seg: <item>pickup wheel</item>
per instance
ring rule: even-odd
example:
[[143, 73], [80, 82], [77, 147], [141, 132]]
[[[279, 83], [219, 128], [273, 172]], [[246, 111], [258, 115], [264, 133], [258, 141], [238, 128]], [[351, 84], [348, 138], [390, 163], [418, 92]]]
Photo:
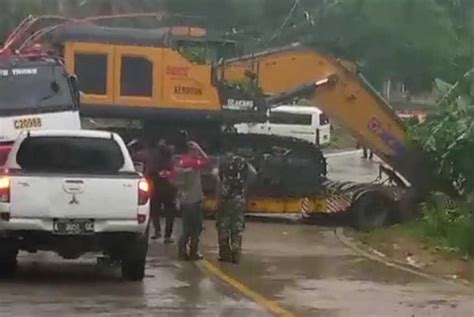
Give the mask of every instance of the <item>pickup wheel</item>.
[[5, 277], [11, 277], [16, 273], [17, 269], [17, 261], [16, 256], [12, 257], [1, 257], [0, 260], [0, 277], [4, 278]]
[[146, 234], [127, 243], [127, 247], [125, 249], [125, 254], [122, 259], [121, 264], [122, 277], [126, 280], [131, 281], [142, 281], [145, 275], [145, 271], [146, 257], [148, 249], [148, 234]]
[[15, 246], [15, 242], [10, 240], [0, 239], [0, 277], [4, 278], [7, 277], [12, 277], [16, 273], [17, 267], [17, 258], [18, 250]]

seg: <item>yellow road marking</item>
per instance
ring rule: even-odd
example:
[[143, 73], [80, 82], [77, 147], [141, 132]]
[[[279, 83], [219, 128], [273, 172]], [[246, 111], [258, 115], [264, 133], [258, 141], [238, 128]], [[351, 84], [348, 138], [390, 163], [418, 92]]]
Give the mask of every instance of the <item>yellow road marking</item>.
[[224, 272], [219, 268], [207, 260], [203, 259], [200, 263], [207, 271], [220, 279], [244, 295], [251, 299], [258, 304], [264, 307], [269, 311], [277, 316], [286, 317], [295, 317], [296, 315], [283, 308], [277, 303], [264, 297], [264, 296], [246, 286], [234, 278], [230, 276]]

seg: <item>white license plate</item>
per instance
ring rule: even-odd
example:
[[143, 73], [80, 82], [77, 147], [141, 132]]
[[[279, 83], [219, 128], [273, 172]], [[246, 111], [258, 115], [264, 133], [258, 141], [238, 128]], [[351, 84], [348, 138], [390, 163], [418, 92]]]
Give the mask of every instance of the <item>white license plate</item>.
[[55, 220], [53, 223], [53, 233], [57, 234], [66, 235], [77, 235], [90, 234], [94, 233], [94, 222], [91, 220]]

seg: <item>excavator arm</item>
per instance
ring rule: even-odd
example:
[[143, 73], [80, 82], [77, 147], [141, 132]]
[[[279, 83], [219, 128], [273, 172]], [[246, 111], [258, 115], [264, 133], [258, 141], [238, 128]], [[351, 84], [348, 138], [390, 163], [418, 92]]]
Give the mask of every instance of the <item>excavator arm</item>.
[[270, 107], [291, 99], [304, 96], [312, 98], [315, 106], [321, 109], [342, 126], [351, 132], [354, 137], [363, 145], [369, 148], [414, 186], [425, 188], [430, 182], [430, 171], [423, 166], [423, 153], [410, 142], [403, 123], [387, 102], [358, 72], [354, 64], [318, 53], [312, 49], [297, 45], [268, 51], [227, 61], [221, 65], [218, 71], [219, 79], [228, 82], [240, 82], [249, 80], [256, 84], [266, 97], [266, 104]]

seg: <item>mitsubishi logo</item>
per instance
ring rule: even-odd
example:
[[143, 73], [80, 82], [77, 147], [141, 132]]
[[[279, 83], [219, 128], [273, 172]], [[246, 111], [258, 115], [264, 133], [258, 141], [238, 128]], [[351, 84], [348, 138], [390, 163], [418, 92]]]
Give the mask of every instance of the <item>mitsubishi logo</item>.
[[76, 195], [74, 194], [73, 193], [70, 203], [69, 201], [69, 205], [74, 205], [72, 204], [78, 205], [79, 203], [80, 202], [76, 199]]

